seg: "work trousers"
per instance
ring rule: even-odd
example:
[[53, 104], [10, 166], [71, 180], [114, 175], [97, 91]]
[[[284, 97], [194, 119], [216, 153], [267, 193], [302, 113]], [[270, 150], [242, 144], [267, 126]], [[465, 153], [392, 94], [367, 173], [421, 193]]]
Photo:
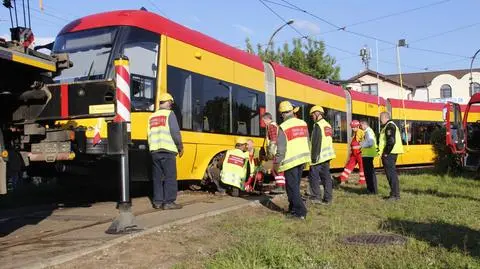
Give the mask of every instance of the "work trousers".
[[333, 194], [333, 181], [330, 172], [330, 160], [322, 163], [310, 166], [309, 177], [309, 182], [311, 193], [312, 198], [310, 199], [320, 200], [320, 184], [322, 184], [324, 188], [324, 194], [322, 200], [326, 202], [331, 202]]
[[301, 177], [303, 172], [304, 164], [297, 166], [290, 169], [286, 170], [284, 174], [286, 179], [286, 191], [288, 199], [289, 205], [289, 212], [293, 215], [300, 217], [305, 217], [307, 214], [307, 209], [301, 197], [300, 190]]
[[340, 180], [343, 182], [346, 181], [355, 167], [358, 163], [359, 169], [359, 179], [361, 183], [365, 183], [365, 179], [364, 168], [361, 153], [351, 153], [349, 157], [348, 161], [344, 169], [340, 176]]
[[382, 156], [382, 161], [383, 165], [390, 187], [391, 191], [390, 193], [390, 197], [393, 197], [400, 198], [399, 182], [397, 173], [396, 168], [397, 154], [389, 154], [385, 156]]
[[176, 156], [174, 153], [160, 152], [154, 152], [152, 154], [153, 172], [152, 170], [153, 182], [153, 188], [154, 186], [153, 195], [153, 203], [157, 205], [165, 204], [174, 202], [176, 200], [178, 188], [176, 166]]
[[377, 184], [377, 180], [373, 162], [375, 158], [371, 157], [363, 157], [362, 159], [365, 172], [365, 175], [368, 193], [377, 194], [378, 192]]

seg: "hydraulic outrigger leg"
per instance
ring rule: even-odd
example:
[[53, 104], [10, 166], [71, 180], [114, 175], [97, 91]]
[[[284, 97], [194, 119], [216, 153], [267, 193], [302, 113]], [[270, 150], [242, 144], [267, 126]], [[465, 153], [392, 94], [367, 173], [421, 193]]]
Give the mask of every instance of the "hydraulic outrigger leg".
[[116, 93], [117, 99], [116, 103], [117, 109], [117, 115], [113, 122], [108, 123], [108, 150], [109, 154], [119, 154], [120, 164], [120, 176], [121, 198], [118, 204], [119, 216], [113, 222], [106, 232], [111, 234], [130, 233], [139, 230], [133, 214], [131, 210], [131, 202], [129, 190], [129, 182], [130, 178], [129, 171], [129, 162], [128, 149], [130, 141], [130, 85], [129, 62], [127, 57], [124, 56], [114, 61], [116, 72]]

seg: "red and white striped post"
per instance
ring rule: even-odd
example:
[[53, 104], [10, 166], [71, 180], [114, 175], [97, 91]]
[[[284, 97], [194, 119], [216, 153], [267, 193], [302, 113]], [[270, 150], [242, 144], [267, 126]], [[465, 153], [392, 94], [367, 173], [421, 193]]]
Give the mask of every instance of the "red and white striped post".
[[130, 138], [131, 127], [130, 129], [131, 114], [130, 85], [129, 61], [126, 56], [122, 56], [114, 60], [116, 76], [116, 115], [113, 121], [118, 124], [122, 125], [121, 131], [116, 134], [123, 137], [118, 139], [118, 141], [122, 141], [123, 150], [120, 156], [120, 170], [121, 179], [120, 183], [121, 191], [121, 195], [119, 203], [118, 202], [119, 215], [108, 229], [106, 232], [115, 234], [132, 232], [131, 231], [136, 229], [135, 218], [131, 211], [131, 203], [129, 189], [129, 180], [130, 182], [129, 167], [128, 145]]
[[[116, 75], [116, 116], [114, 121], [119, 122], [127, 122], [128, 126], [130, 124], [131, 114], [130, 88], [130, 83], [129, 60], [125, 55], [120, 58], [114, 60], [115, 69]], [[130, 128], [127, 129], [130, 131]]]

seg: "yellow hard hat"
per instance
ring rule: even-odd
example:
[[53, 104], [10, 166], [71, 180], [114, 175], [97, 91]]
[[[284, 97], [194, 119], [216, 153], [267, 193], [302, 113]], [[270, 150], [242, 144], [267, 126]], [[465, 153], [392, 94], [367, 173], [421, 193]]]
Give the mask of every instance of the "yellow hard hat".
[[311, 114], [317, 111], [323, 113], [324, 113], [324, 109], [320, 106], [318, 105], [313, 106], [310, 110], [310, 114]]
[[279, 112], [284, 113], [284, 112], [288, 112], [294, 110], [294, 109], [292, 105], [289, 101], [282, 101], [279, 105]]
[[163, 102], [166, 101], [170, 101], [174, 102], [174, 100], [172, 96], [173, 95], [171, 95], [168, 93], [164, 93], [160, 95], [159, 100], [159, 101]]
[[247, 144], [247, 139], [243, 137], [238, 137], [236, 140], [236, 144]]

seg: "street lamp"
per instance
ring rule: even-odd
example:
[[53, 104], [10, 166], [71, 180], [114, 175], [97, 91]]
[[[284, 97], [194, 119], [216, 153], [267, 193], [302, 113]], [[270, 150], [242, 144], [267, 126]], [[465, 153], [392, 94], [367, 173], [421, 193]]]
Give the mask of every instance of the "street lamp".
[[[273, 45], [272, 42], [273, 39], [276, 34], [284, 27], [288, 25], [290, 25], [294, 23], [294, 21], [295, 20], [291, 19], [279, 27], [271, 36], [267, 45], [267, 48], [265, 52], [265, 55], [268, 55], [269, 48]], [[273, 47], [272, 50], [273, 52]]]
[[473, 93], [473, 78], [472, 71], [473, 63], [478, 53], [480, 53], [480, 48], [479, 51], [478, 49], [472, 58], [470, 66], [470, 93]]
[[405, 106], [404, 100], [405, 98], [405, 90], [403, 86], [403, 82], [401, 69], [400, 56], [400, 52], [399, 48], [402, 47], [408, 47], [408, 45], [405, 39], [399, 39], [396, 48], [397, 63], [399, 75], [400, 85], [402, 92], [402, 109], [404, 117], [404, 118], [405, 137], [407, 148], [409, 143], [408, 138], [408, 129], [406, 121]]

